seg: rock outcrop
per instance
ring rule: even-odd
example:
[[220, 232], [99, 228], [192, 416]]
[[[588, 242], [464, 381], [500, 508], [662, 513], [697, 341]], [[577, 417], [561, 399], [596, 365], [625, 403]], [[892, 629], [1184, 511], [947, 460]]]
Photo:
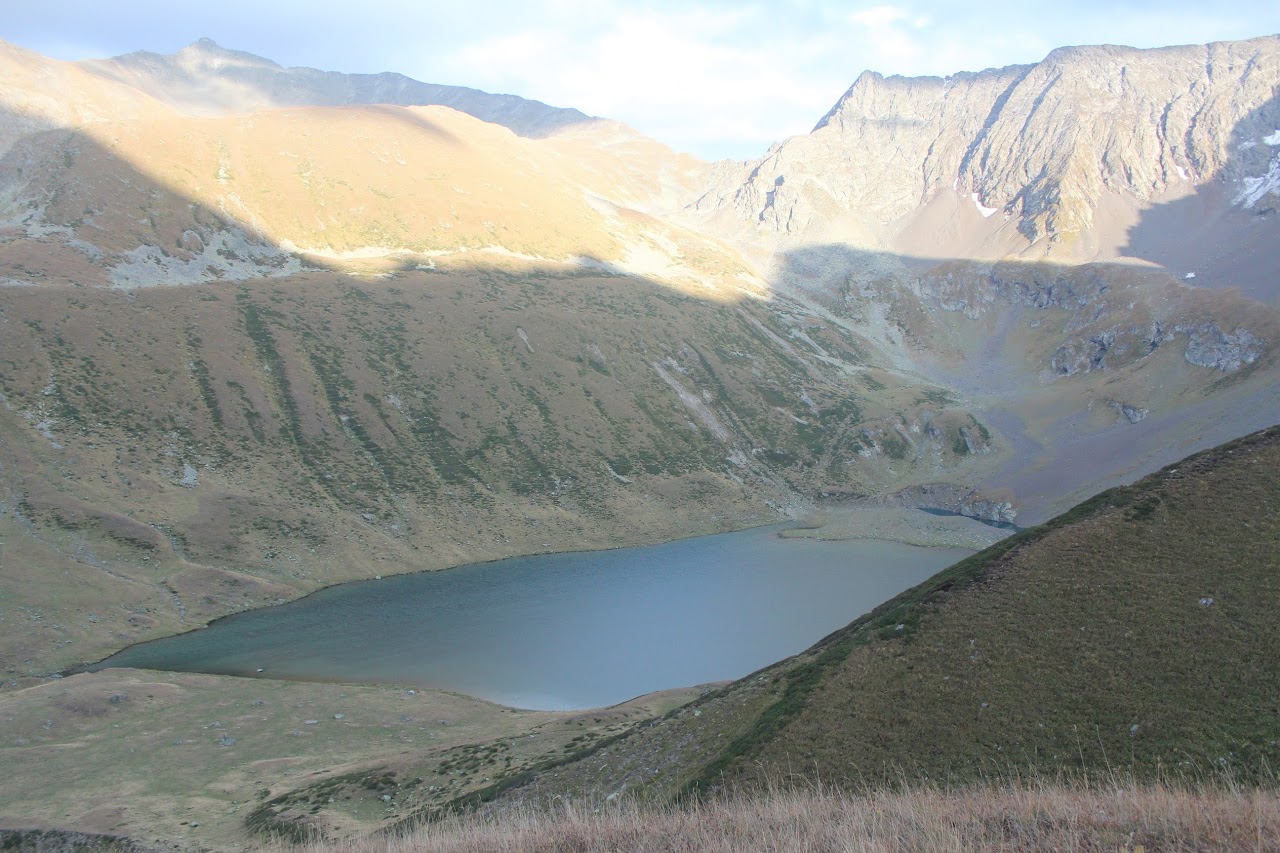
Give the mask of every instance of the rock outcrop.
[[1018, 513], [1015, 503], [1003, 496], [990, 494], [949, 483], [927, 483], [895, 491], [875, 501], [874, 505], [901, 508], [914, 508], [951, 512], [990, 523], [1013, 524]]

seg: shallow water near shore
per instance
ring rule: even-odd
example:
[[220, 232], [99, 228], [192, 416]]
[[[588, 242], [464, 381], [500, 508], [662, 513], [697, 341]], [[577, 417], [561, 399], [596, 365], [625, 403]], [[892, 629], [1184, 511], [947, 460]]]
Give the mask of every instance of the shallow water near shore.
[[636, 548], [533, 556], [340, 585], [280, 606], [229, 616], [201, 630], [130, 647], [91, 668], [120, 666], [318, 681], [382, 682], [453, 690], [515, 707], [545, 709], [604, 707], [652, 691], [740, 677], [800, 650], [973, 551], [954, 548], [923, 548], [875, 540], [827, 541], [781, 538], [773, 526]]

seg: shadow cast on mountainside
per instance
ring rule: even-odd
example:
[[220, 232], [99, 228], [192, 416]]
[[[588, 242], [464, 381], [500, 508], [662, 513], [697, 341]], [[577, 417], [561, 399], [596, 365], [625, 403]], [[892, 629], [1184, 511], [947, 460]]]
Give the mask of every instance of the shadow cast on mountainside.
[[1277, 368], [1280, 312], [1234, 293], [1201, 287], [1153, 267], [1117, 262], [1071, 265], [1040, 261], [916, 258], [834, 244], [796, 248], [777, 256], [772, 277], [779, 300], [788, 296], [820, 306], [836, 321], [862, 332], [880, 351], [883, 361], [939, 387], [999, 438], [1000, 458], [987, 465], [977, 459], [966, 480], [990, 494], [1007, 493], [1019, 509], [1018, 524], [1037, 523], [1104, 488], [1125, 483], [1195, 451], [1280, 422], [1280, 373]]
[[[95, 548], [149, 547], [177, 566], [153, 605], [167, 632], [238, 606], [228, 590], [287, 597], [260, 577], [297, 591], [407, 566], [432, 568], [528, 553], [634, 544], [776, 520], [797, 494], [864, 492], [860, 471], [840, 461], [855, 456], [861, 419], [884, 413], [854, 396], [859, 376], [782, 346], [793, 327], [759, 297], [680, 290], [669, 282], [489, 252], [474, 252], [455, 262], [394, 263], [370, 273], [318, 268], [269, 240], [251, 214], [156, 182], [109, 145], [75, 130], [52, 130], [27, 140], [0, 160], [0, 185], [18, 214], [0, 241], [0, 276], [14, 286], [0, 288], [6, 334], [0, 337], [0, 438], [18, 461], [5, 465], [31, 529], [72, 530]], [[811, 327], [807, 338], [835, 358], [854, 359], [846, 334]], [[64, 491], [53, 486], [71, 455], [80, 485]], [[79, 563], [73, 567], [110, 586], [118, 580]], [[831, 428], [818, 435], [804, 413]]]
[[391, 119], [402, 122], [415, 129], [455, 145], [461, 144], [461, 140], [453, 133], [407, 106], [375, 104], [367, 106], [343, 107], [336, 107], [330, 108], [336, 110], [357, 109], [384, 116]]
[[1274, 190], [1280, 190], [1280, 175], [1273, 156], [1280, 148], [1263, 140], [1280, 132], [1280, 94], [1238, 122], [1230, 137], [1228, 162], [1217, 174], [1199, 177], [1188, 194], [1169, 202], [1153, 205], [1128, 232], [1128, 244], [1121, 248], [1122, 255], [1159, 264], [1177, 276], [1195, 284], [1216, 289], [1236, 287], [1247, 297], [1272, 305], [1280, 304], [1280, 288], [1275, 271], [1280, 267], [1280, 218], [1274, 204], [1255, 205], [1249, 188], [1264, 185], [1270, 170]]
[[[609, 299], [611, 318], [586, 327], [571, 316], [600, 311], [551, 288], [540, 262], [474, 253], [464, 269], [484, 283], [475, 333], [500, 347], [503, 365], [555, 355], [562, 367], [514, 383], [517, 398], [538, 397], [547, 411], [576, 411], [583, 400], [560, 400], [561, 373], [589, 368], [614, 382], [608, 397], [651, 395], [687, 418], [635, 408], [603, 415], [609, 430], [634, 417], [676, 437], [674, 456], [716, 469], [723, 467], [725, 435], [755, 436], [759, 419], [781, 418], [789, 435], [804, 424], [805, 398], [814, 387], [856, 398], [838, 372], [888, 371], [902, 385], [943, 387], [939, 405], [971, 400], [1012, 453], [1005, 465], [982, 476], [987, 488], [1010, 488], [1037, 513], [1116, 476], [1130, 477], [1156, 466], [1160, 446], [1182, 454], [1280, 419], [1272, 400], [1258, 400], [1237, 418], [1198, 400], [1191, 405], [1148, 397], [1132, 366], [1145, 354], [1169, 343], [1173, 322], [1146, 306], [1141, 317], [1111, 302], [1121, 293], [1194, 293], [1157, 271], [1116, 262], [1075, 266], [1041, 262], [917, 258], [835, 244], [797, 248], [778, 255], [769, 277], [774, 290], [764, 304], [741, 295], [682, 293], [661, 280], [560, 264], [554, 273], [608, 286], [556, 286]], [[21, 144], [0, 160], [0, 189], [35, 180], [43, 193], [29, 210], [45, 219], [36, 236], [11, 236], [0, 249], [0, 261], [29, 283], [147, 285], [242, 281], [254, 310], [237, 321], [250, 335], [242, 344], [268, 365], [275, 338], [288, 338], [300, 361], [263, 386], [238, 428], [247, 436], [261, 422], [288, 433], [304, 458], [308, 441], [340, 442], [356, 457], [420, 452], [439, 487], [456, 475], [477, 483], [491, 475], [508, 482], [533, 465], [541, 488], [571, 475], [569, 444], [559, 472], [535, 460], [529, 430], [547, 434], [545, 412], [527, 424], [506, 424], [501, 441], [524, 447], [487, 473], [468, 455], [498, 440], [476, 425], [512, 418], [481, 405], [429, 415], [442, 425], [438, 440], [404, 434], [378, 400], [416, 394], [365, 354], [361, 372], [381, 376], [379, 388], [353, 400], [328, 372], [346, 356], [313, 324], [256, 300], [321, 267], [276, 244], [257, 226], [251, 210], [218, 209], [148, 175], [85, 131], [55, 130]], [[329, 283], [395, 305], [406, 287], [431, 289], [431, 269], [405, 259], [378, 269], [374, 278], [328, 262]], [[777, 375], [796, 374], [778, 398], [757, 408], [734, 398], [758, 393], [733, 364], [735, 352], [779, 361]], [[637, 449], [607, 441], [608, 476], [624, 479], [632, 466], [663, 468], [664, 449], [651, 440]], [[1221, 313], [1220, 337], [1241, 326], [1241, 304], [1205, 291], [1193, 306]], [[1077, 420], [1096, 403], [1153, 418], [1115, 430], [1120, 415], [1085, 425]], [[1227, 370], [1212, 353], [1185, 359], [1206, 372], [1188, 387], [1211, 388]], [[637, 333], [636, 346], [653, 352], [632, 362], [625, 383], [614, 350]], [[402, 119], [432, 134], [439, 129], [400, 106], [358, 107]], [[210, 412], [243, 405], [216, 384], [202, 392]], [[133, 282], [106, 274], [99, 259], [127, 255]], [[801, 462], [779, 433], [769, 441], [784, 468]], [[523, 307], [510, 321], [483, 306], [497, 298]], [[401, 482], [383, 470], [380, 503], [390, 504]], [[394, 370], [410, 374], [435, 364], [417, 355]], [[1195, 407], [1193, 436], [1176, 416]], [[814, 491], [843, 495], [849, 487], [831, 482]], [[222, 381], [246, 384], [228, 364]], [[210, 356], [202, 347], [185, 346], [201, 362]], [[1037, 320], [1062, 311], [1055, 328]], [[529, 312], [549, 312], [539, 330]], [[824, 314], [810, 316], [799, 302], [819, 306]], [[1117, 376], [1126, 381], [1108, 391], [1100, 386]], [[853, 421], [834, 431], [857, 436]], [[698, 353], [696, 370], [680, 353]], [[626, 333], [613, 324], [633, 316]], [[826, 447], [822, 465], [838, 461]]]

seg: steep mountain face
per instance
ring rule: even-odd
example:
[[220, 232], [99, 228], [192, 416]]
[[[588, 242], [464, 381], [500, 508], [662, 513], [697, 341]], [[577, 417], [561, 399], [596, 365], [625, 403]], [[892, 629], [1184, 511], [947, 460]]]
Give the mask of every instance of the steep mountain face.
[[598, 121], [577, 110], [556, 107], [512, 95], [494, 94], [470, 88], [424, 83], [397, 73], [349, 74], [306, 68], [285, 68], [268, 59], [244, 52], [224, 48], [204, 37], [172, 55], [138, 52], [104, 60], [91, 60], [79, 64], [88, 71], [140, 90], [188, 115], [210, 115], [252, 112], [279, 107], [368, 105], [443, 106], [507, 127], [522, 137], [542, 138], [576, 125]]
[[864, 73], [810, 134], [785, 141], [756, 162], [719, 165], [712, 186], [694, 207], [703, 217], [792, 241], [839, 241], [928, 257], [1000, 257], [1010, 252], [1069, 261], [1112, 258], [1125, 254], [1127, 231], [1143, 207], [1214, 189], [1225, 206], [1268, 218], [1267, 230], [1275, 243], [1276, 159], [1280, 125], [1280, 36], [1247, 41], [1149, 50], [1108, 46], [1059, 49], [1040, 63], [939, 78], [903, 78]]

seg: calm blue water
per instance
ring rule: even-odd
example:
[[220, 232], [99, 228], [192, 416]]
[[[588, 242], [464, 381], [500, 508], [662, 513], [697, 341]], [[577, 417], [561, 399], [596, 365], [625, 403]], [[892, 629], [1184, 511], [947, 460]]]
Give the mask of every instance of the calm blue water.
[[588, 708], [616, 703], [651, 691], [739, 677], [792, 654], [972, 552], [964, 549], [927, 549], [876, 541], [827, 542], [780, 538], [772, 527], [678, 541], [650, 547], [528, 557], [335, 586], [288, 604], [231, 616], [201, 630], [132, 647], [93, 667], [119, 666], [243, 675], [306, 680], [384, 682], [443, 688], [518, 707], [544, 709]]

